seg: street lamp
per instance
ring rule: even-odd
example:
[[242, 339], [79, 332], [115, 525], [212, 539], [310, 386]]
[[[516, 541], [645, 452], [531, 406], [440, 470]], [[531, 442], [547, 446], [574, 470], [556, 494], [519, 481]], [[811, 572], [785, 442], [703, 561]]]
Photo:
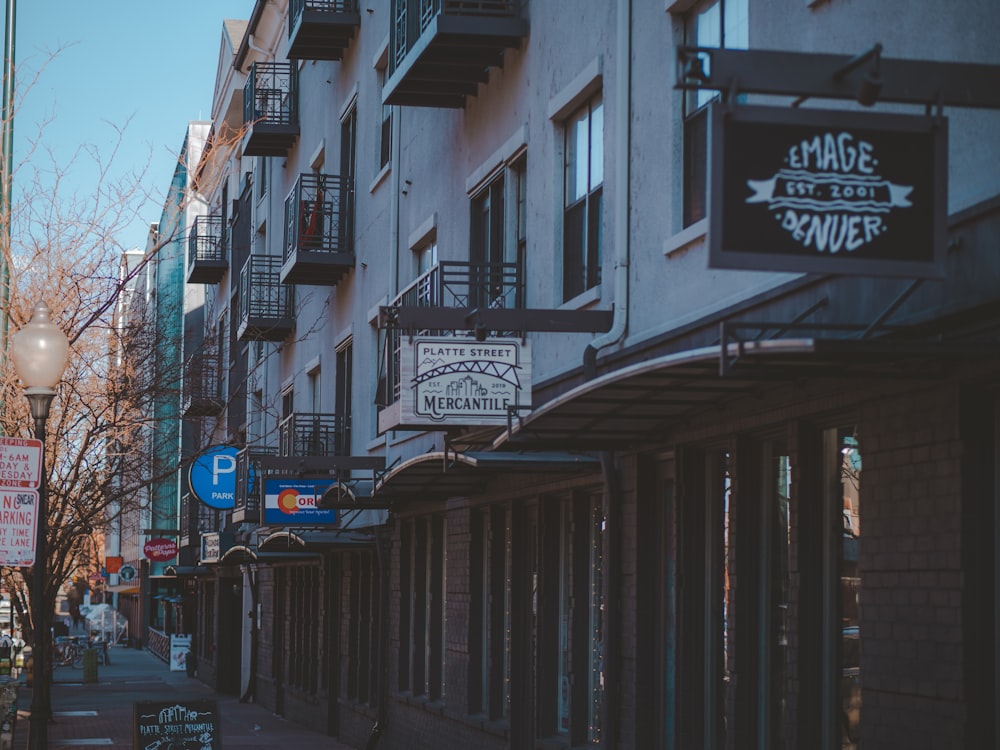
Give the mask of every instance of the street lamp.
[[47, 494], [45, 460], [45, 427], [51, 403], [67, 363], [69, 348], [68, 338], [50, 319], [51, 310], [42, 301], [35, 305], [30, 321], [13, 335], [9, 348], [14, 367], [22, 383], [34, 421], [35, 438], [42, 442], [42, 463], [36, 512], [37, 521], [35, 555], [32, 571], [32, 591], [31, 604], [34, 629], [33, 668], [33, 686], [29, 722], [29, 748], [36, 750], [47, 748], [47, 727], [50, 715], [47, 685], [47, 654], [49, 623], [49, 614], [44, 597], [47, 530]]

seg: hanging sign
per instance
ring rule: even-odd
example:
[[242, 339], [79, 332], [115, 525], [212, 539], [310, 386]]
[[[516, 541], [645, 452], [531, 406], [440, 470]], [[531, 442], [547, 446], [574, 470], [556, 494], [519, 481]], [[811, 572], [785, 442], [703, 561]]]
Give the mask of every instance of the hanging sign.
[[380, 415], [379, 427], [381, 431], [392, 428], [439, 429], [461, 426], [507, 425], [510, 407], [531, 404], [531, 355], [529, 342], [510, 338], [494, 338], [479, 342], [471, 337], [402, 337], [400, 354], [400, 395], [396, 410], [386, 409]]
[[134, 566], [127, 564], [123, 564], [119, 570], [119, 576], [122, 581], [126, 582], [130, 582], [135, 579], [137, 572]]
[[147, 541], [144, 546], [143, 550], [146, 558], [155, 562], [166, 562], [172, 560], [177, 556], [178, 550], [176, 542], [172, 540], [161, 538], [155, 538]]
[[711, 135], [709, 232], [709, 262], [712, 267], [916, 278], [943, 277], [946, 243], [947, 125], [945, 118], [875, 113], [715, 104], [710, 109]]
[[0, 566], [33, 566], [35, 559], [36, 547], [38, 492], [34, 490], [16, 490], [0, 487]]
[[235, 507], [236, 460], [238, 449], [233, 446], [217, 445], [207, 449], [192, 462], [188, 476], [191, 492], [200, 501], [212, 509], [227, 510]]
[[314, 480], [284, 479], [269, 479], [265, 481], [265, 524], [285, 526], [293, 526], [319, 524], [335, 524], [338, 519], [336, 510], [317, 507], [324, 492], [335, 483], [328, 478]]

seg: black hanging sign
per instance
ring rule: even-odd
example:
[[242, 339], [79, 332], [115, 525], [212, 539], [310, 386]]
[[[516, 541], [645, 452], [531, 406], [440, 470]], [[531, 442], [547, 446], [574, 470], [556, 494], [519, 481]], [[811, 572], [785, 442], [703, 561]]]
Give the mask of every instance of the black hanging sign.
[[182, 700], [168, 701], [147, 701], [134, 703], [133, 740], [133, 750], [222, 750], [221, 731], [217, 702], [213, 700]]
[[709, 232], [709, 264], [713, 267], [917, 278], [943, 277], [946, 241], [947, 125], [945, 118], [860, 112], [715, 104], [711, 108], [711, 158]]

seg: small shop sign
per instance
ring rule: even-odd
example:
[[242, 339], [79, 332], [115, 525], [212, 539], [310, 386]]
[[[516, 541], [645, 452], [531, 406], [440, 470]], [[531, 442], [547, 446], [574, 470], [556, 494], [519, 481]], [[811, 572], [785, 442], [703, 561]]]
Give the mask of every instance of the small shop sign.
[[158, 538], [147, 540], [144, 546], [144, 554], [147, 559], [156, 562], [166, 562], [174, 559], [178, 553], [178, 548], [176, 542], [170, 539]]
[[863, 112], [741, 106], [730, 107], [716, 102], [710, 111], [711, 148], [709, 263], [713, 267], [935, 279], [943, 276], [946, 243], [947, 125], [945, 118]]
[[333, 485], [334, 481], [328, 478], [304, 479], [275, 478], [265, 480], [265, 524], [288, 526], [335, 524], [338, 520], [337, 510], [319, 507], [323, 493]]
[[506, 425], [510, 407], [531, 404], [531, 358], [529, 342], [511, 338], [493, 338], [481, 342], [471, 338], [422, 336], [403, 340], [400, 357], [401, 383], [399, 426], [435, 429], [457, 426]]

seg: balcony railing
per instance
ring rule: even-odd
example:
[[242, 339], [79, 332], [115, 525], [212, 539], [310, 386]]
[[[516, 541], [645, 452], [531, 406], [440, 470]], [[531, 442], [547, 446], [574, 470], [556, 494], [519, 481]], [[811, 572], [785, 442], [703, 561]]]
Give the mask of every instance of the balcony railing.
[[285, 201], [284, 255], [280, 281], [286, 284], [336, 285], [347, 272], [354, 267], [355, 259], [353, 248], [353, 214], [354, 194], [353, 181], [349, 178], [336, 175], [302, 174]]
[[237, 336], [241, 340], [282, 341], [294, 330], [293, 307], [294, 287], [280, 284], [281, 257], [265, 255], [251, 255], [240, 273], [240, 296], [239, 300], [240, 318]]
[[236, 460], [235, 495], [232, 523], [261, 523], [264, 494], [263, 476], [256, 463], [263, 457], [276, 455], [277, 449], [261, 446], [247, 446], [238, 452]]
[[196, 216], [188, 237], [187, 283], [215, 284], [220, 282], [228, 268], [223, 241], [224, 237], [221, 216], [216, 215]]
[[286, 54], [289, 60], [340, 60], [360, 24], [358, 0], [291, 0], [289, 7], [289, 46]]
[[206, 505], [187, 493], [182, 497], [181, 504], [180, 540], [179, 544], [180, 548], [191, 547], [200, 548], [201, 534], [217, 531], [220, 527], [220, 518], [221, 512]]
[[243, 123], [246, 130], [243, 146], [243, 156], [284, 156], [299, 136], [297, 76], [296, 62], [272, 63], [254, 62], [251, 67], [244, 89], [244, 114]]
[[195, 353], [185, 364], [182, 386], [182, 415], [186, 417], [196, 417], [215, 416], [221, 414], [224, 406], [222, 398], [221, 385], [220, 360], [217, 354]]
[[460, 108], [465, 106], [466, 97], [477, 93], [479, 84], [487, 82], [489, 67], [502, 67], [504, 50], [520, 47], [522, 38], [527, 34], [527, 25], [521, 17], [521, 0], [392, 0], [390, 72], [383, 93], [383, 101], [389, 104]]
[[345, 427], [343, 418], [333, 414], [311, 413], [293, 413], [279, 423], [280, 456], [338, 456], [345, 453]]
[[[477, 263], [453, 261], [443, 261], [412, 282], [390, 303], [389, 308], [412, 307], [438, 308], [442, 307], [461, 308], [489, 307], [494, 308], [524, 308], [524, 283], [521, 265], [514, 263]], [[450, 335], [451, 331], [432, 329], [417, 331], [405, 331], [397, 326], [390, 325], [386, 330], [385, 349], [385, 378], [383, 386], [383, 406], [397, 402], [400, 396], [400, 345], [403, 336], [412, 333], [437, 336]], [[522, 333], [504, 331], [503, 336]]]

